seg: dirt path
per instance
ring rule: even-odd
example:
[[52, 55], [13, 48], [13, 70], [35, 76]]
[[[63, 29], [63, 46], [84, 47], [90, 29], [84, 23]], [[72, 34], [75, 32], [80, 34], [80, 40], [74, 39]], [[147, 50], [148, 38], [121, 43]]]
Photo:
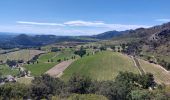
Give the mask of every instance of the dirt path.
[[73, 62], [75, 61], [73, 60], [67, 60], [69, 61], [64, 61], [56, 65], [45, 73], [48, 74], [51, 76], [56, 77], [60, 77], [65, 69]]
[[145, 74], [145, 72], [143, 68], [141, 67], [139, 62], [138, 59], [132, 56], [131, 57], [134, 63], [135, 67], [137, 67], [138, 70], [141, 75], [144, 74]]

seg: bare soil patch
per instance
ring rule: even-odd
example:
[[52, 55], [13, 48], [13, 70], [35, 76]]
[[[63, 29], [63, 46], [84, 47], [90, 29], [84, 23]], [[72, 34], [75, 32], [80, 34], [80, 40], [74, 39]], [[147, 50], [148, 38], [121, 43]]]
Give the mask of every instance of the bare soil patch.
[[56, 77], [60, 77], [65, 69], [73, 62], [75, 61], [73, 60], [67, 60], [69, 61], [64, 61], [56, 65], [45, 73], [48, 74], [51, 76]]

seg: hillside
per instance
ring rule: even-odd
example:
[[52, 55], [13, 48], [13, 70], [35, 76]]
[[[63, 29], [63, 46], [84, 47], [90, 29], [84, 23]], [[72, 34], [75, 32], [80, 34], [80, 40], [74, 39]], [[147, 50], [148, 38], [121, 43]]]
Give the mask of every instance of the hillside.
[[84, 57], [80, 59], [79, 59], [69, 66], [64, 72], [62, 78], [65, 80], [69, 79], [69, 78], [72, 74], [77, 73], [87, 76], [88, 76], [94, 79], [99, 80], [113, 80], [117, 75], [120, 71], [127, 71], [131, 72], [138, 73], [138, 70], [134, 65], [133, 61], [128, 57], [122, 54], [114, 52], [106, 51], [104, 52], [100, 52], [94, 55]]
[[123, 43], [123, 44], [127, 44], [127, 48], [128, 47], [126, 51], [127, 51], [126, 53], [130, 54], [134, 54], [139, 56], [145, 59], [146, 60], [150, 60], [151, 58], [156, 59], [154, 62], [159, 64], [163, 66], [167, 69], [170, 69], [170, 33], [170, 22], [168, 23], [167, 23], [148, 28], [139, 28], [135, 30], [132, 30], [126, 31], [123, 33], [117, 36], [112, 37], [111, 42], [109, 42], [113, 44], [116, 43], [119, 45]]
[[107, 32], [106, 32], [99, 34], [91, 36], [89, 37], [97, 39], [104, 39], [102, 40], [109, 39], [113, 39], [111, 38], [119, 36], [126, 32], [127, 31], [109, 31]]

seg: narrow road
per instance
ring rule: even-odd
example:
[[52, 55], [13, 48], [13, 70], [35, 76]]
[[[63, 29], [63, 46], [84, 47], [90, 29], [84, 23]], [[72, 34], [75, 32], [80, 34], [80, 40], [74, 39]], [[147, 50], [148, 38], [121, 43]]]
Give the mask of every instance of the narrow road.
[[138, 69], [141, 75], [145, 74], [145, 72], [143, 68], [141, 67], [139, 62], [138, 59], [132, 56], [131, 57], [135, 65]]
[[52, 68], [47, 71], [46, 74], [48, 74], [53, 77], [60, 77], [65, 69], [73, 62], [75, 61], [73, 60], [67, 60], [69, 61], [64, 61], [56, 65]]

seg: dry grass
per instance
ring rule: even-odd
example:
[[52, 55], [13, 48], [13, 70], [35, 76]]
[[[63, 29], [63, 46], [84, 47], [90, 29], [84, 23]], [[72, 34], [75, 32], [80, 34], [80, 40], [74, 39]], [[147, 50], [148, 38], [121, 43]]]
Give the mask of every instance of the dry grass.
[[5, 54], [1, 54], [0, 56], [0, 60], [4, 61], [4, 63], [7, 59], [14, 60], [22, 60], [27, 61], [33, 58], [34, 56], [44, 52], [45, 51], [35, 50], [30, 50], [24, 49], [26, 50], [21, 50], [13, 52], [12, 52]]
[[146, 61], [139, 59], [141, 66], [142, 67], [144, 67], [142, 68], [146, 71], [144, 72], [152, 73], [154, 75], [155, 81], [161, 84], [161, 83], [168, 84], [166, 85], [170, 84], [170, 72], [167, 71], [160, 66], [155, 64], [150, 63]]

